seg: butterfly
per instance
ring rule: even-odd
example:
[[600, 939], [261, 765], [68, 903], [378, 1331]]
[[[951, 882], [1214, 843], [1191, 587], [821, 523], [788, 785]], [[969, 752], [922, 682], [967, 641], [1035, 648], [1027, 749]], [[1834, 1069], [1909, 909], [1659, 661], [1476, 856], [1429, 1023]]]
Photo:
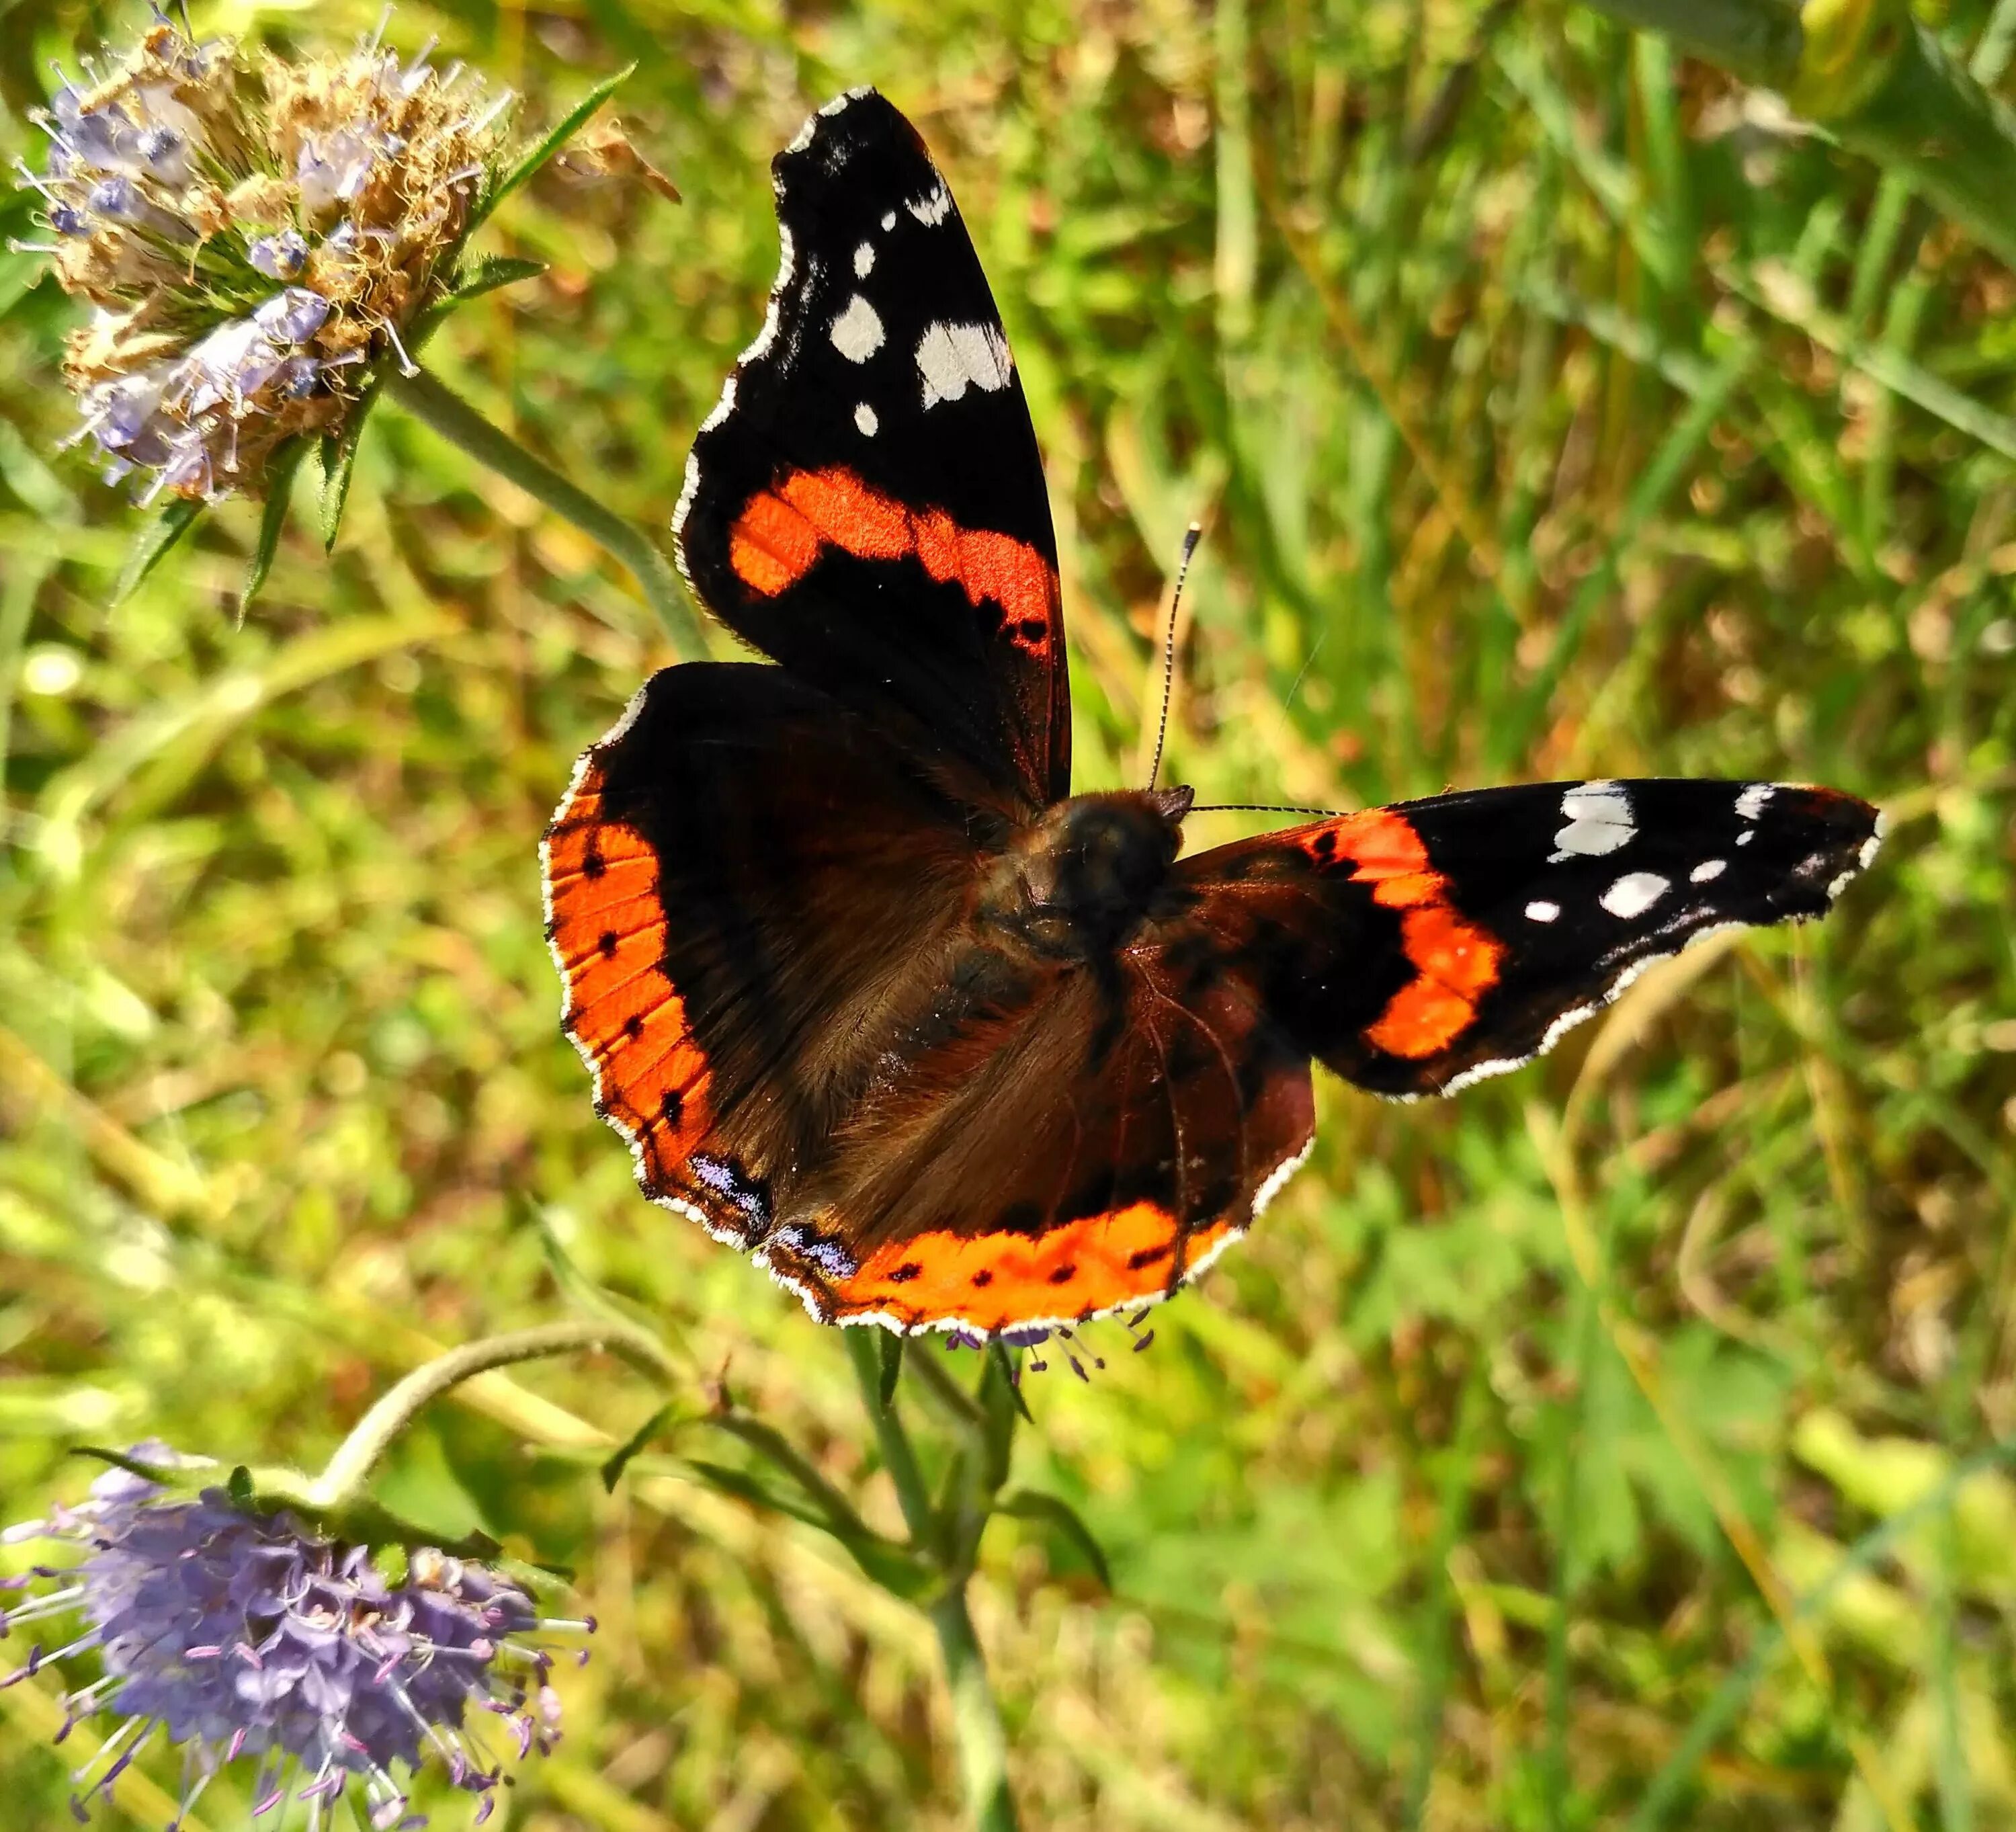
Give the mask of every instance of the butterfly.
[[1744, 781], [1596, 780], [1473, 790], [1337, 816], [1185, 855], [1190, 788], [1071, 794], [1070, 690], [1056, 548], [1035, 435], [992, 295], [956, 203], [914, 128], [886, 99], [862, 88], [823, 107], [773, 164], [783, 260], [765, 320], [693, 445], [675, 526], [682, 570], [710, 611], [769, 662], [690, 662], [657, 672], [578, 765], [542, 846], [550, 942], [564, 985], [563, 1026], [593, 1074], [598, 1110], [630, 1143], [644, 1193], [764, 1264], [823, 1321], [992, 1335], [1061, 1326], [1168, 1296], [1250, 1227], [1312, 1146], [1312, 1061], [1383, 1096], [1441, 1095], [1530, 1060], [1653, 962], [1713, 929], [1819, 916], [1877, 848], [1877, 811], [1830, 790]]

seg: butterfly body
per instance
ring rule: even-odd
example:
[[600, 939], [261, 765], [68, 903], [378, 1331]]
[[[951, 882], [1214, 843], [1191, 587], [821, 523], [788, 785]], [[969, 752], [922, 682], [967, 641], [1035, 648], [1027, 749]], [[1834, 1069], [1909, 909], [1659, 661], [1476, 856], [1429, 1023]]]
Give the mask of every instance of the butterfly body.
[[598, 1108], [630, 1143], [645, 1193], [761, 1261], [822, 1320], [996, 1334], [1078, 1321], [1166, 1297], [1249, 1227], [1311, 1146], [1312, 1061], [1389, 1096], [1441, 1093], [1529, 1060], [1650, 963], [1713, 928], [1818, 915], [1875, 849], [1875, 811], [1836, 791], [1747, 782], [1590, 781], [1472, 791], [1333, 818], [1194, 853], [1183, 848], [1190, 789], [1071, 793], [1069, 686], [1055, 547], [1035, 444], [1006, 337], [951, 195], [909, 124], [871, 91], [823, 109], [775, 167], [783, 262], [765, 324], [695, 441], [677, 524], [680, 561], [699, 596], [771, 664], [687, 663], [653, 676], [612, 732], [583, 756], [542, 847], [551, 941], [566, 988], [563, 1024], [594, 1074]]

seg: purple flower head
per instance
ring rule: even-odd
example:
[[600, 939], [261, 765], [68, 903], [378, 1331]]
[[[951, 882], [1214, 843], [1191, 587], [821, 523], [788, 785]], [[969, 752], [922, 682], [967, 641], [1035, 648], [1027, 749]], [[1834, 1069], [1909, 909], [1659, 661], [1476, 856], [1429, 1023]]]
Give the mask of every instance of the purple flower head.
[[[405, 63], [384, 50], [377, 34], [351, 52], [297, 56], [255, 56], [228, 39], [202, 45], [158, 8], [152, 26], [102, 66], [88, 59], [34, 117], [50, 143], [41, 171], [13, 162], [49, 234], [29, 247], [49, 256], [58, 283], [94, 308], [92, 320], [70, 340], [63, 373], [84, 413], [81, 431], [113, 477], [136, 477], [141, 501], [167, 490], [187, 500], [268, 491], [279, 456], [305, 438], [337, 437], [365, 400], [365, 374], [388, 358], [410, 372], [409, 333], [441, 298], [488, 174], [502, 159], [504, 97], [491, 98], [466, 71], [437, 70], [428, 49]], [[141, 373], [160, 384], [138, 416], [105, 391]]]
[[[185, 1751], [184, 1813], [218, 1771], [243, 1757], [257, 1763], [255, 1815], [297, 1800], [315, 1832], [346, 1794], [373, 1828], [417, 1826], [402, 1780], [433, 1754], [486, 1817], [505, 1765], [484, 1726], [490, 1719], [517, 1757], [549, 1751], [557, 1737], [558, 1699], [548, 1683], [555, 1657], [536, 1636], [556, 1629], [592, 1631], [594, 1624], [542, 1619], [527, 1593], [495, 1570], [432, 1552], [414, 1553], [401, 1582], [387, 1580], [365, 1549], [312, 1534], [286, 1514], [261, 1515], [214, 1488], [193, 1497], [119, 1469], [100, 1476], [83, 1504], [0, 1535], [0, 1544], [41, 1538], [78, 1546], [85, 1556], [65, 1571], [39, 1566], [29, 1578], [0, 1579], [0, 1597], [23, 1596], [0, 1611], [0, 1639], [43, 1621], [67, 1620], [67, 1639], [50, 1650], [37, 1641], [0, 1688], [23, 1681], [52, 1662], [95, 1652], [101, 1675], [68, 1695], [66, 1728], [89, 1715], [121, 1719], [96, 1759], [77, 1774], [79, 1816], [157, 1733]], [[131, 1455], [151, 1468], [190, 1466], [161, 1445], [141, 1445]]]

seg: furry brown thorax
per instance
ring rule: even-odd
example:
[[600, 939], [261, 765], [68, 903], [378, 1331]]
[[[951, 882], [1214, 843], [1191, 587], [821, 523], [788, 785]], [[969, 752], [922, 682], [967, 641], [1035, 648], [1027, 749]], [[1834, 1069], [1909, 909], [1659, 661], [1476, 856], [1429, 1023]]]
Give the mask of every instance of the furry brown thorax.
[[981, 918], [1041, 956], [1054, 959], [1086, 959], [1102, 955], [1125, 941], [1147, 913], [1182, 846], [1182, 823], [1191, 806], [1194, 792], [1186, 786], [1161, 790], [1123, 790], [1082, 794], [1058, 804], [1019, 833], [986, 880], [980, 904]]

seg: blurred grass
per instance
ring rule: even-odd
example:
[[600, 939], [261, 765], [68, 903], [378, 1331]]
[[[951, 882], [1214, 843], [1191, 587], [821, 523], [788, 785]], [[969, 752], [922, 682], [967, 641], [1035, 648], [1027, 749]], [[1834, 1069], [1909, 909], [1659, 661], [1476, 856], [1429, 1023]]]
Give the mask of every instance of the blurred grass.
[[[549, 260], [551, 274], [459, 316], [433, 352], [448, 380], [620, 509], [663, 529], [693, 430], [754, 324], [776, 257], [765, 164], [812, 103], [873, 80], [920, 121], [948, 168], [999, 294], [1047, 455], [1071, 610], [1081, 783], [1131, 781], [1157, 681], [1153, 620], [1186, 520], [1204, 516], [1171, 761], [1211, 800], [1383, 799], [1510, 776], [1679, 772], [1819, 779], [1887, 803], [1892, 842], [1823, 928], [1694, 956], [1539, 1067], [1433, 1107], [1388, 1108], [1328, 1085], [1317, 1159], [1244, 1246], [1091, 1385], [1043, 1376], [1015, 1477], [1077, 1504], [1112, 1559], [1116, 1597], [1033, 1524], [997, 1524], [975, 1589], [1028, 1824], [1052, 1828], [2016, 1826], [2016, 1498], [2000, 1449], [2015, 1434], [2016, 836], [2016, 280], [1891, 177], [1789, 128], [1769, 103], [1586, 12], [1429, 0], [784, 8], [586, 0], [562, 10], [410, 5], [392, 24], [523, 88], [538, 120], [632, 57], [622, 112], [687, 202], [551, 173], [505, 208], [489, 246]], [[577, 536], [387, 409], [373, 423], [337, 555], [291, 532], [252, 621], [230, 614], [256, 518], [232, 509], [108, 615], [131, 514], [55, 447], [70, 416], [51, 378], [66, 303], [0, 256], [0, 1515], [79, 1484], [67, 1442], [154, 1432], [229, 1456], [318, 1461], [384, 1384], [437, 1344], [553, 1314], [566, 1303], [543, 1242], [666, 1322], [693, 1368], [795, 1434], [888, 1528], [842, 1349], [747, 1266], [642, 1203], [556, 1027], [533, 848], [571, 760], [669, 651], [626, 578]], [[569, 1562], [605, 1625], [600, 1660], [569, 1682], [570, 1738], [512, 1805], [535, 1831], [956, 1824], [955, 1769], [927, 1629], [819, 1538], [758, 1519], [650, 1458], [608, 1499], [589, 1468], [655, 1402], [613, 1363], [499, 1378], [431, 1416], [388, 1473], [387, 1499]], [[0, 34], [10, 150], [41, 65], [138, 17], [16, 0]], [[63, 1824], [63, 1760], [18, 1690], [0, 1719], [0, 1789], [10, 1825]], [[306, 44], [369, 28], [369, 7], [197, 9], [197, 23]], [[2010, 10], [1954, 0], [1942, 38], [1999, 80]]]

